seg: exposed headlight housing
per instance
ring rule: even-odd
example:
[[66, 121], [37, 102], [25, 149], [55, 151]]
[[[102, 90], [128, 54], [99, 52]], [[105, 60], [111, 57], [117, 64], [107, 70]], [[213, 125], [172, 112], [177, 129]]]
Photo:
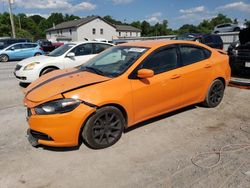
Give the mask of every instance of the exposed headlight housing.
[[24, 69], [25, 70], [30, 70], [34, 69], [34, 67], [38, 64], [40, 64], [40, 62], [34, 62], [32, 63], [31, 63], [25, 66]]
[[82, 101], [77, 99], [73, 99], [71, 98], [69, 99], [61, 99], [53, 101], [48, 102], [40, 105], [36, 107], [35, 106], [35, 110], [36, 114], [40, 115], [57, 114], [69, 112], [73, 110], [80, 105]]

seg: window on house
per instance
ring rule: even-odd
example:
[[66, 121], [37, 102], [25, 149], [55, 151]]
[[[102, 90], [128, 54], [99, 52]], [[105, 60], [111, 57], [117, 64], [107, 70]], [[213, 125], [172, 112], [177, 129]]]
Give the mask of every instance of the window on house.
[[130, 36], [132, 36], [132, 32], [130, 32]]
[[103, 32], [104, 34], [102, 27], [100, 30], [100, 34], [103, 35]]
[[72, 30], [70, 28], [69, 31], [70, 35], [72, 35]]
[[57, 30], [57, 34], [59, 34], [59, 30]]
[[62, 30], [60, 30], [61, 36], [62, 34]]
[[119, 32], [119, 36], [121, 36], [121, 32]]
[[96, 29], [94, 27], [92, 30], [92, 34], [95, 35], [96, 33]]

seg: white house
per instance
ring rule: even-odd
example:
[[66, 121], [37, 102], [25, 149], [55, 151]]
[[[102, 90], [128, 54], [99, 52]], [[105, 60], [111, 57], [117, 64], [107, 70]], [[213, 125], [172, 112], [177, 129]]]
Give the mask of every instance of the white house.
[[86, 38], [90, 40], [99, 39], [105, 39], [109, 41], [111, 41], [114, 39], [125, 37], [140, 37], [141, 35], [141, 30], [128, 25], [115, 25], [111, 24], [102, 18], [98, 16], [90, 16], [92, 17], [88, 17], [76, 20], [61, 23], [47, 30], [46, 31], [46, 36], [47, 40], [49, 40], [53, 42], [62, 41], [60, 42], [73, 41], [82, 41], [86, 39]]

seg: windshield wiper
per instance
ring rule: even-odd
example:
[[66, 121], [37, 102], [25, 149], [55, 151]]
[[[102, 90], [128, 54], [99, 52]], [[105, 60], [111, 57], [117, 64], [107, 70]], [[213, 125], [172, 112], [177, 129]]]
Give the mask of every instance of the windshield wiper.
[[104, 72], [98, 69], [92, 67], [86, 66], [85, 66], [80, 69], [82, 70], [89, 70], [99, 75], [104, 75], [105, 76]]

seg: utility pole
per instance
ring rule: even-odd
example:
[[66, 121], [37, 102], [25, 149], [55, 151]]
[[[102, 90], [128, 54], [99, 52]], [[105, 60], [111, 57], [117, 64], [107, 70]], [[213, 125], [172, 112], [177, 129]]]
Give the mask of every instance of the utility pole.
[[9, 4], [9, 11], [11, 24], [12, 30], [12, 37], [15, 38], [16, 38], [15, 27], [12, 13], [12, 6], [13, 0], [8, 0]]

